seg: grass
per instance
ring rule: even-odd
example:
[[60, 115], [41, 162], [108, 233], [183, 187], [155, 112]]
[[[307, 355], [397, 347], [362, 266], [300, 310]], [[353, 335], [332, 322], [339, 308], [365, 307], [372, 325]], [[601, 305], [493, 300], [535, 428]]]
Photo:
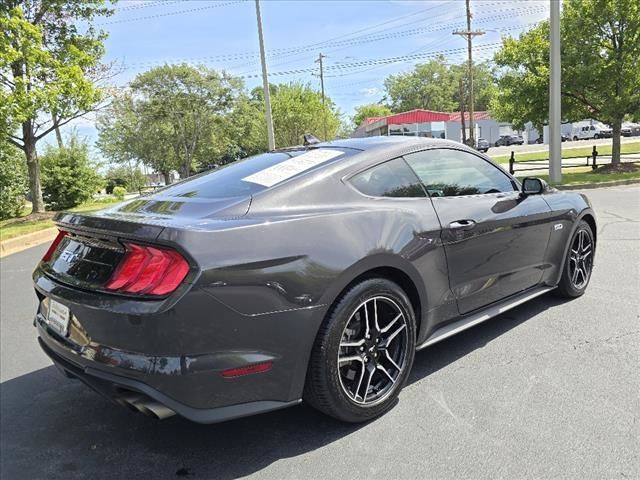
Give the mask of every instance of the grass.
[[[6, 240], [30, 233], [53, 227], [54, 225], [52, 218], [55, 212], [47, 212], [47, 214], [39, 216], [34, 219], [29, 219], [30, 208], [25, 207], [23, 211], [23, 216], [17, 218], [0, 221], [0, 240]], [[94, 200], [73, 208], [68, 211], [81, 212], [89, 212], [98, 210], [117, 202], [117, 200], [110, 198], [102, 200]]]
[[[598, 170], [594, 171], [589, 167], [581, 168], [563, 169], [562, 174], [562, 182], [555, 185], [587, 184], [608, 182], [620, 180], [640, 179], [640, 169], [634, 171], [622, 172], [616, 172], [600, 173]], [[537, 174], [533, 174], [529, 176], [535, 176], [549, 182], [549, 175]], [[517, 175], [520, 180], [526, 176], [523, 171], [523, 175]]]
[[[566, 142], [562, 144], [562, 159], [579, 158], [586, 159], [587, 156], [591, 156], [593, 145], [574, 148], [573, 146], [576, 142]], [[549, 159], [548, 151], [543, 151], [539, 152], [517, 153], [515, 155], [516, 162], [540, 161], [544, 161]], [[621, 143], [621, 154], [640, 153], [640, 142]], [[611, 155], [612, 145], [598, 145], [596, 147], [599, 155]], [[498, 163], [508, 163], [510, 155], [499, 155], [491, 158]]]

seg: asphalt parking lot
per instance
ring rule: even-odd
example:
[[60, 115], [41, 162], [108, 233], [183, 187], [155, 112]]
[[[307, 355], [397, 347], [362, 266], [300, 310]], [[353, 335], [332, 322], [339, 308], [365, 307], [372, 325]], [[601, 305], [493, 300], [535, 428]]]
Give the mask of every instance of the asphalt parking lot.
[[409, 385], [404, 389], [396, 406], [384, 418], [359, 426], [340, 424], [304, 406], [216, 425], [199, 425], [174, 417], [160, 422], [134, 414], [101, 398], [78, 382], [63, 378], [39, 349], [31, 323], [36, 306], [29, 275], [47, 246], [41, 246], [1, 259], [0, 472], [2, 479], [112, 479], [239, 478], [449, 478], [640, 478], [640, 199], [639, 185], [588, 190], [598, 216], [599, 230], [595, 270], [587, 294], [569, 303], [546, 295], [481, 325], [418, 353]]

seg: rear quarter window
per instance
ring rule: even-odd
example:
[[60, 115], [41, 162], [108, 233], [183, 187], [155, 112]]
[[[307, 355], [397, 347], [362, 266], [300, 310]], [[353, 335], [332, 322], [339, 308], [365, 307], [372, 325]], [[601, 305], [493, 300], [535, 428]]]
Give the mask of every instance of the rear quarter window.
[[426, 194], [418, 178], [407, 164], [402, 158], [397, 158], [371, 168], [361, 173], [356, 175], [350, 179], [351, 184], [363, 194], [376, 197], [425, 197]]

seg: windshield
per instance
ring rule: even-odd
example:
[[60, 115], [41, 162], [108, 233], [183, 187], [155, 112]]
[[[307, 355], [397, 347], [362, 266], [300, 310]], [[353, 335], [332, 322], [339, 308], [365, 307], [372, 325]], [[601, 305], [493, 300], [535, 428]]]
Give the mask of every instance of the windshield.
[[179, 197], [214, 198], [242, 197], [252, 195], [313, 168], [336, 160], [344, 155], [345, 151], [333, 148], [329, 149], [295, 150], [265, 153], [232, 163], [222, 167], [187, 179], [161, 191], [162, 196]]

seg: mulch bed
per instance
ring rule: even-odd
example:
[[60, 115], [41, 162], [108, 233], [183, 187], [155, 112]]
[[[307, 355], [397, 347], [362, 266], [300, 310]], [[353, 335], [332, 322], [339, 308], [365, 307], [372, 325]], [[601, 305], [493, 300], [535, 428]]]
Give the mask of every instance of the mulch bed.
[[19, 224], [43, 220], [52, 219], [56, 212], [46, 212], [42, 213], [33, 213], [26, 216], [10, 219], [5, 222], [3, 226]]
[[594, 170], [590, 173], [602, 174], [603, 173], [629, 173], [639, 171], [640, 167], [634, 163], [620, 163], [615, 165], [613, 164], [608, 164], [599, 166]]

